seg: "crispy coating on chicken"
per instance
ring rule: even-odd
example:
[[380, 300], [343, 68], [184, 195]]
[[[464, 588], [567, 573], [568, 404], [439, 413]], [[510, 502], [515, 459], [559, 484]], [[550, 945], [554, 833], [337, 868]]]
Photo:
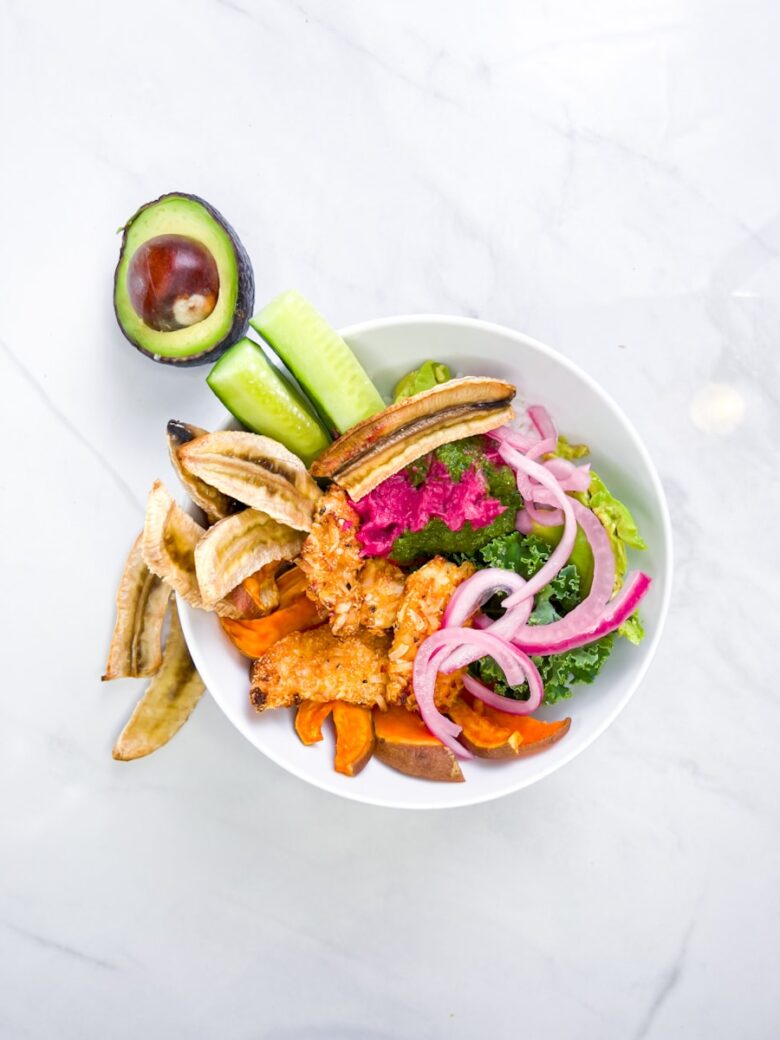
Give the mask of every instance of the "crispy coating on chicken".
[[273, 708], [297, 705], [302, 701], [344, 701], [359, 705], [384, 707], [390, 637], [366, 632], [344, 638], [337, 637], [327, 625], [315, 629], [291, 633], [277, 642], [252, 665], [250, 699], [258, 712]]
[[[459, 566], [440, 557], [436, 557], [406, 578], [405, 591], [398, 610], [391, 649], [386, 697], [388, 704], [404, 704], [411, 709], [417, 708], [412, 685], [413, 662], [422, 641], [440, 628], [441, 620], [448, 602], [458, 585], [475, 572], [474, 566], [468, 562]], [[446, 709], [463, 686], [458, 672], [451, 676], [439, 675], [436, 688], [436, 704], [441, 709]]]
[[358, 578], [364, 563], [356, 534], [359, 524], [359, 516], [350, 504], [344, 491], [334, 484], [316, 504], [312, 529], [304, 543], [298, 565], [307, 578], [307, 592], [310, 597], [324, 606], [330, 613], [332, 632], [347, 636], [356, 632], [360, 624], [362, 599]]
[[355, 635], [361, 627], [376, 631], [392, 628], [404, 588], [404, 574], [395, 565], [384, 559], [365, 559], [361, 554], [357, 535], [360, 519], [343, 490], [333, 485], [317, 504], [312, 529], [303, 546], [299, 566], [306, 576], [308, 596], [328, 609], [332, 631], [341, 636]]
[[405, 588], [405, 576], [401, 570], [385, 558], [367, 559], [359, 575], [360, 594], [362, 598], [360, 620], [361, 625], [370, 630], [387, 630], [393, 627]]

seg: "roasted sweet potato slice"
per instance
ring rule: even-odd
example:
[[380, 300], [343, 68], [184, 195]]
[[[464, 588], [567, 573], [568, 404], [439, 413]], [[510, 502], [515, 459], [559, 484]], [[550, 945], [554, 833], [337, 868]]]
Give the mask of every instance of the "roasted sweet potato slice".
[[263, 617], [277, 609], [280, 605], [280, 595], [276, 580], [276, 574], [280, 566], [280, 561], [272, 561], [244, 579], [239, 588], [249, 596], [256, 609], [256, 613], [249, 614], [250, 617]]
[[523, 744], [523, 736], [518, 730], [505, 726], [474, 710], [462, 700], [458, 699], [451, 704], [448, 710], [450, 718], [463, 728], [458, 739], [477, 757], [495, 759], [517, 757]]
[[302, 571], [296, 564], [279, 576], [276, 580], [279, 596], [279, 606], [284, 607], [288, 606], [302, 594], [306, 591], [306, 579]]
[[394, 706], [383, 712], [376, 710], [374, 714], [374, 724], [376, 739], [375, 756], [391, 767], [408, 775], [429, 780], [456, 782], [462, 782], [464, 778], [457, 760], [452, 752], [429, 732], [419, 715], [400, 706]]
[[357, 705], [344, 702], [335, 702], [331, 704], [336, 736], [336, 747], [334, 761], [335, 770], [347, 776], [353, 777], [359, 774], [371, 758], [375, 745], [374, 721], [371, 709]]
[[522, 741], [515, 753], [519, 758], [545, 749], [559, 740], [568, 732], [571, 724], [571, 718], [549, 722], [528, 716], [519, 716], [500, 711], [489, 706], [483, 706], [482, 717], [511, 732], [520, 734]]
[[295, 730], [304, 745], [310, 746], [322, 740], [322, 726], [333, 709], [333, 702], [320, 702], [304, 701], [296, 711], [295, 724]]
[[292, 632], [306, 630], [322, 623], [325, 616], [320, 607], [303, 594], [286, 606], [262, 618], [255, 619], [237, 620], [221, 617], [220, 622], [224, 630], [233, 643], [243, 654], [252, 659], [260, 658], [275, 642]]

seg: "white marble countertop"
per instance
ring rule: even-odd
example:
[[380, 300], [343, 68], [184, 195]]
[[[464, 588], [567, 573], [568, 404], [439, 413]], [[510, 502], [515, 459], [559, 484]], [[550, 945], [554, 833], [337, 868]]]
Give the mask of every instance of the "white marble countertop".
[[[779, 704], [776, 688], [780, 219], [779, 8], [772, 0], [680, 0], [520, 3], [197, 0], [138, 0], [132, 5], [7, 1], [0, 9], [0, 364], [3, 461], [0, 951], [0, 1036], [4, 1038], [422, 1038], [770, 1038], [780, 1034], [774, 967], [780, 954]], [[304, 785], [252, 751], [208, 698], [168, 748], [133, 765], [113, 763], [109, 750], [139, 691], [138, 683], [100, 684], [120, 563], [139, 526], [150, 480], [167, 469], [161, 429], [174, 412], [208, 426], [222, 413], [197, 368], [178, 372], [146, 361], [122, 340], [110, 311], [117, 228], [140, 203], [176, 188], [209, 198], [236, 225], [254, 261], [259, 301], [295, 284], [340, 324], [414, 310], [476, 315], [526, 331], [560, 349], [599, 379], [634, 418], [660, 468], [674, 517], [677, 563], [674, 605], [660, 652], [643, 687], [612, 729], [574, 763], [537, 786], [493, 804], [439, 814], [409, 814], [346, 803]]]

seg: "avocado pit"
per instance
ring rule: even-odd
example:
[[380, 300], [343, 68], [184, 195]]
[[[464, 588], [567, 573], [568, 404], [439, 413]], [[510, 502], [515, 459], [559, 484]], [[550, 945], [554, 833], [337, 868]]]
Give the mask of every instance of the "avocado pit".
[[219, 272], [213, 256], [202, 244], [192, 238], [176, 234], [155, 236], [141, 244], [131, 258], [127, 275], [127, 290], [133, 309], [148, 327], [161, 332], [172, 331], [192, 326], [206, 319], [215, 309], [219, 292]]

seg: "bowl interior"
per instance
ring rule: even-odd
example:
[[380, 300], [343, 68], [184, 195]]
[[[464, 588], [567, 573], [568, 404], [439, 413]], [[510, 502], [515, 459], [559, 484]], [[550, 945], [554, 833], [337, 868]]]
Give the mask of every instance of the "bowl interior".
[[305, 748], [294, 733], [291, 712], [281, 711], [257, 715], [248, 701], [248, 662], [230, 645], [215, 616], [179, 603], [184, 633], [198, 669], [214, 699], [242, 734], [270, 759], [297, 776], [325, 790], [371, 804], [417, 809], [460, 806], [492, 799], [527, 786], [571, 760], [607, 728], [637, 688], [656, 649], [668, 604], [671, 568], [671, 539], [667, 506], [657, 474], [635, 430], [616, 405], [596, 383], [565, 358], [536, 341], [507, 329], [468, 319], [432, 316], [377, 320], [348, 328], [343, 334], [383, 393], [389, 395], [398, 377], [428, 358], [446, 361], [460, 375], [490, 374], [517, 384], [519, 406], [537, 402], [547, 406], [564, 434], [590, 444], [593, 465], [610, 487], [632, 510], [650, 549], [635, 555], [631, 565], [640, 565], [655, 579], [642, 610], [647, 636], [638, 648], [620, 639], [594, 685], [578, 687], [573, 698], [541, 711], [546, 718], [573, 717], [570, 731], [562, 741], [538, 755], [515, 761], [470, 761], [463, 763], [465, 784], [436, 783], [408, 777], [373, 759], [357, 779], [336, 774], [332, 765], [333, 745], [328, 725], [323, 743]]

